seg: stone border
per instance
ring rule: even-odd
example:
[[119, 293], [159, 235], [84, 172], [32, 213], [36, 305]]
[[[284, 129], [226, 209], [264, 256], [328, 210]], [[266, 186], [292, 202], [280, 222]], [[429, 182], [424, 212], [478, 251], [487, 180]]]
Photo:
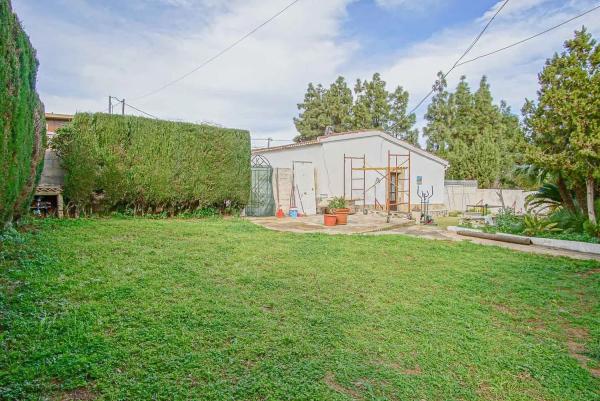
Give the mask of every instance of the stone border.
[[[564, 240], [546, 238], [536, 237], [532, 237], [501, 233], [502, 237], [519, 239], [530, 238], [532, 245], [533, 245], [579, 252], [600, 255], [600, 244], [589, 243], [585, 242]], [[478, 232], [483, 232], [480, 230], [454, 226], [449, 226], [446, 230], [453, 232], [463, 231]]]

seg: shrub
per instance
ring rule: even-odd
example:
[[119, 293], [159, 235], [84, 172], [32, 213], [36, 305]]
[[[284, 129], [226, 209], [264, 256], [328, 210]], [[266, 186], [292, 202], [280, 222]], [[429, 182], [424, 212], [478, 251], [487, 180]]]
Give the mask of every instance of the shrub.
[[330, 209], [343, 209], [347, 207], [347, 204], [345, 198], [341, 197], [335, 197], [329, 202], [328, 207]]
[[537, 236], [542, 237], [561, 240], [575, 241], [593, 243], [597, 243], [599, 242], [597, 237], [591, 236], [586, 233], [561, 232], [553, 232], [551, 233], [538, 233]]
[[247, 131], [221, 128], [212, 126], [173, 122], [130, 116], [80, 113], [76, 115], [72, 123], [60, 129], [52, 142], [65, 170], [65, 184], [64, 193], [70, 206], [79, 212], [88, 211], [132, 210], [133, 214], [172, 214], [189, 213], [209, 207], [243, 207], [249, 198], [250, 186], [250, 137]]
[[595, 224], [589, 221], [585, 221], [583, 225], [583, 232], [588, 235], [596, 238], [600, 237], [600, 224]]
[[555, 223], [546, 218], [543, 218], [533, 214], [528, 214], [524, 216], [523, 229], [523, 234], [530, 236], [534, 236], [542, 234], [561, 232], [561, 229], [557, 227], [557, 223]]
[[0, 0], [0, 229], [7, 223], [20, 217], [27, 212], [42, 169], [46, 138], [43, 106], [36, 92], [36, 78], [38, 65], [34, 50], [27, 36], [13, 11], [9, 0]]
[[523, 229], [523, 219], [515, 214], [513, 209], [509, 208], [505, 208], [500, 211], [496, 217], [496, 225], [495, 230], [501, 232], [506, 233], [517, 234], [522, 233]]
[[568, 232], [579, 233], [583, 233], [584, 229], [583, 230], [584, 224], [587, 220], [587, 216], [585, 216], [579, 209], [577, 212], [573, 212], [563, 207], [561, 207], [554, 211], [549, 217], [551, 221], [557, 223], [557, 226], [563, 230]]

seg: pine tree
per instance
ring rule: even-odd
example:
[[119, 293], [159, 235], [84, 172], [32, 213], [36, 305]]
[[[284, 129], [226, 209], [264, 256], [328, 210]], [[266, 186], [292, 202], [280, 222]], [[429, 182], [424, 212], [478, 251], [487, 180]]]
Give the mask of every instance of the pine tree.
[[359, 79], [357, 79], [354, 89], [355, 99], [356, 99], [352, 109], [352, 125], [353, 129], [360, 129], [371, 128], [372, 122], [371, 110], [367, 98], [367, 82], [363, 82]]
[[521, 156], [525, 141], [523, 134], [519, 126], [518, 118], [512, 114], [503, 101], [500, 106], [494, 105], [489, 84], [486, 77], [482, 77], [478, 90], [472, 93], [465, 77], [461, 77], [454, 93], [448, 93], [443, 74], [439, 73], [435, 87], [435, 94], [425, 116], [428, 125], [424, 128], [424, 134], [427, 138], [427, 149], [449, 160], [448, 178], [477, 180], [481, 187], [499, 186], [510, 179], [510, 173]]
[[337, 79], [323, 95], [323, 106], [325, 113], [329, 119], [329, 125], [333, 128], [335, 132], [341, 132], [346, 131], [352, 128], [352, 118], [351, 114], [353, 105], [353, 98], [351, 89], [348, 86], [344, 78], [340, 75]]
[[295, 126], [300, 135], [295, 139], [299, 141], [308, 140], [322, 135], [329, 122], [325, 112], [324, 97], [324, 88], [319, 83], [316, 87], [311, 83], [309, 83], [307, 91], [305, 95], [303, 103], [297, 104], [300, 111], [299, 117], [294, 119]]
[[546, 62], [544, 69], [538, 76], [540, 86], [537, 103], [528, 100], [523, 109], [527, 131], [532, 142], [526, 155], [531, 163], [560, 174], [571, 182], [581, 207], [586, 212], [591, 223], [596, 224], [596, 219], [594, 203], [596, 182], [600, 177], [600, 87], [600, 47], [584, 27], [581, 31], [575, 31], [575, 38], [565, 41], [565, 49], [560, 55], [556, 54]]
[[379, 129], [389, 133], [393, 136], [407, 141], [418, 146], [418, 130], [413, 128], [416, 121], [415, 114], [407, 115], [406, 111], [410, 95], [402, 87], [398, 87], [392, 94], [386, 90], [386, 83], [381, 78], [380, 74], [375, 73], [370, 81], [357, 79], [354, 89], [354, 96], [343, 77], [339, 77], [327, 90], [320, 85], [309, 84], [303, 103], [298, 104], [299, 116], [293, 120], [300, 135], [294, 139], [298, 141], [309, 140], [324, 134], [327, 127], [331, 127], [335, 132], [341, 132], [353, 129], [357, 130], [366, 129]]
[[389, 95], [390, 110], [388, 123], [385, 131], [397, 138], [413, 144], [415, 146], [419, 146], [418, 139], [418, 130], [413, 128], [416, 122], [416, 117], [414, 113], [407, 115], [407, 110], [409, 98], [409, 94], [399, 85], [394, 92]]
[[371, 81], [365, 81], [365, 93], [363, 97], [357, 99], [357, 103], [366, 102], [366, 105], [369, 110], [371, 121], [371, 125], [364, 128], [373, 128], [380, 129], [384, 128], [387, 123], [389, 118], [390, 106], [388, 103], [388, 93], [386, 89], [386, 82], [382, 80], [379, 73], [375, 73], [373, 76]]
[[427, 140], [427, 144], [426, 149], [439, 155], [442, 157], [446, 157], [451, 149], [451, 143], [452, 137], [451, 128], [454, 122], [454, 114], [450, 105], [450, 95], [447, 89], [447, 83], [442, 72], [439, 72], [437, 80], [434, 85], [434, 95], [425, 115], [425, 119], [428, 125], [423, 129], [423, 133]]

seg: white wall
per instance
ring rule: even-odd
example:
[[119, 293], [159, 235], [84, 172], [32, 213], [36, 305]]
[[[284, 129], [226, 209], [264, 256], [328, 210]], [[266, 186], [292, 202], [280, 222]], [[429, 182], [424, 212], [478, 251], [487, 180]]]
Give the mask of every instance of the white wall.
[[[52, 148], [48, 147], [45, 151], [44, 166], [38, 186], [64, 186], [64, 175], [65, 173], [61, 166], [61, 164], [57, 154]], [[47, 131], [48, 140], [50, 141], [55, 134], [53, 132]]]
[[[502, 206], [498, 189], [481, 189], [476, 187], [472, 187], [456, 185], [447, 185], [445, 191], [445, 203], [449, 211], [467, 211], [467, 205], [486, 204], [493, 206]], [[514, 208], [517, 213], [521, 213], [525, 212], [525, 204], [526, 196], [532, 193], [517, 189], [502, 189], [502, 196], [506, 207]], [[500, 209], [490, 209], [494, 213]]]
[[[316, 198], [325, 197], [342, 196], [344, 191], [344, 155], [358, 157], [366, 156], [367, 167], [387, 167], [387, 152], [406, 154], [408, 150], [382, 135], [369, 133], [351, 135], [342, 139], [335, 136], [325, 138], [319, 143], [264, 152], [260, 153], [269, 161], [274, 168], [292, 168], [293, 161], [311, 161], [317, 171]], [[444, 201], [444, 185], [445, 167], [440, 163], [415, 152], [411, 152], [411, 204], [419, 204], [420, 200], [417, 194], [417, 176], [422, 176], [424, 189], [431, 190], [432, 185], [434, 195], [429, 202], [441, 205]], [[385, 204], [386, 183], [384, 178], [374, 189], [370, 189], [367, 194], [367, 205], [374, 205], [375, 195], [381, 204]], [[368, 171], [366, 175], [366, 187], [370, 188], [381, 175], [373, 171]], [[350, 199], [350, 167], [348, 162], [347, 166], [346, 197]], [[353, 198], [362, 198], [362, 192], [355, 191]], [[355, 166], [360, 167], [361, 162], [357, 160]], [[362, 186], [362, 182], [356, 181], [356, 186]], [[357, 177], [363, 172], [354, 172]]]

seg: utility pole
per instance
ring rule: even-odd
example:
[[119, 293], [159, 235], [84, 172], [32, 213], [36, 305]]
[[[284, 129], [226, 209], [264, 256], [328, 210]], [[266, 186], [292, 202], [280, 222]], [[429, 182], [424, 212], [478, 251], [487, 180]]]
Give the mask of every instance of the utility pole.
[[[120, 100], [116, 97], [110, 95], [108, 99], [109, 100], [108, 107], [108, 112], [109, 114], [113, 114], [113, 107], [116, 106], [116, 102], [121, 104], [121, 113], [124, 117], [125, 113], [125, 105], [126, 107], [125, 99]], [[115, 102], [114, 106], [113, 104], [113, 99]]]

